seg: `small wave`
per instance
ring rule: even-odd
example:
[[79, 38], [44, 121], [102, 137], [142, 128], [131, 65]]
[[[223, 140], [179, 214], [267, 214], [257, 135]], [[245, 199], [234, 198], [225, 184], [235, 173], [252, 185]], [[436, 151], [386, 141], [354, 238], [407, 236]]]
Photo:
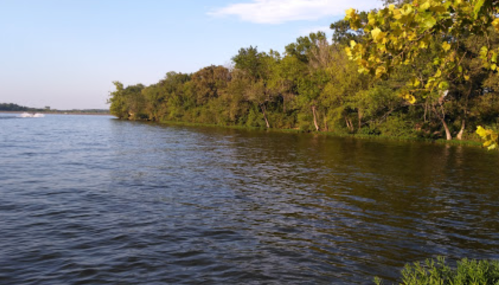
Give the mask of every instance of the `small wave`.
[[17, 117], [26, 118], [38, 118], [45, 117], [45, 115], [44, 114], [36, 113], [29, 113], [25, 112], [21, 114]]

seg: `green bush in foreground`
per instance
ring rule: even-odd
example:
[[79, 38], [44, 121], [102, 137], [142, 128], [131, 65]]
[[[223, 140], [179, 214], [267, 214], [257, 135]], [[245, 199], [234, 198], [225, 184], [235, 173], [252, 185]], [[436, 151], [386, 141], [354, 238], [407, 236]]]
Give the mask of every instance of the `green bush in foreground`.
[[[473, 285], [490, 285], [499, 285], [499, 261], [494, 261], [480, 260], [482, 261], [463, 259], [457, 262], [457, 268], [451, 268], [445, 261], [445, 257], [438, 257], [436, 260], [432, 259], [428, 259], [423, 263], [417, 262], [413, 264], [407, 264], [402, 271], [402, 279], [400, 284], [411, 285], [443, 285], [447, 284], [454, 285], [462, 285], [466, 284]], [[380, 278], [375, 278], [375, 284], [383, 284]]]

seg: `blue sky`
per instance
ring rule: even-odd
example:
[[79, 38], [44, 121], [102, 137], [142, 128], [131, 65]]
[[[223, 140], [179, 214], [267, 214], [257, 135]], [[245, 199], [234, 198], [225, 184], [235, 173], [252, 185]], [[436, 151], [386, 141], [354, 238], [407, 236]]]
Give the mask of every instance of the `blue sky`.
[[256, 46], [263, 52], [272, 49], [281, 51], [298, 37], [317, 30], [327, 31], [329, 24], [344, 17], [344, 11], [350, 7], [365, 10], [381, 6], [381, 2], [377, 0], [220, 0], [212, 1], [190, 0], [177, 1], [163, 0], [0, 0], [0, 103], [7, 102], [33, 107], [49, 106], [59, 109], [70, 109], [107, 108], [106, 99], [113, 88], [112, 81], [120, 81], [126, 85], [141, 83], [147, 85], [160, 81], [168, 71], [194, 72], [208, 65], [229, 65], [232, 58], [241, 47]]

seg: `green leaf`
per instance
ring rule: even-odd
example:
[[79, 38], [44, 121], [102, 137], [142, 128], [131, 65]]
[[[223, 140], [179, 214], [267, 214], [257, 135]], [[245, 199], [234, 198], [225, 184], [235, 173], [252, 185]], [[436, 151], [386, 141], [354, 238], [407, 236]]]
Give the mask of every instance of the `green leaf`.
[[423, 17], [422, 26], [423, 27], [429, 29], [435, 26], [436, 24], [436, 19], [432, 16], [429, 14], [428, 14]]
[[439, 84], [438, 88], [441, 90], [448, 90], [449, 88], [449, 83], [445, 81], [443, 81]]
[[477, 19], [481, 9], [485, 2], [485, 0], [476, 0], [474, 4], [474, 17], [475, 21]]
[[437, 13], [441, 14], [447, 12], [447, 8], [446, 7], [442, 5], [438, 5], [438, 6], [431, 7], [430, 10]]

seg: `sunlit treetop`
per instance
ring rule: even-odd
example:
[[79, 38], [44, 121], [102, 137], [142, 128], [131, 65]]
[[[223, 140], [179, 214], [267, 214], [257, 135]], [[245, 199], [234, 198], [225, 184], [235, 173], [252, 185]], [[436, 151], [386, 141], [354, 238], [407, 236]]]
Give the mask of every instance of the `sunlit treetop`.
[[[484, 35], [491, 26], [499, 31], [499, 20], [497, 16], [499, 1], [483, 0], [474, 0], [470, 1], [458, 0], [445, 1], [439, 0], [416, 0], [409, 4], [404, 4], [399, 6], [391, 5], [380, 10], [370, 12], [367, 21], [362, 21], [357, 10], [351, 9], [347, 10], [345, 20], [349, 21], [353, 30], [362, 29], [366, 35], [362, 44], [351, 40], [350, 45], [346, 50], [350, 58], [359, 64], [359, 71], [381, 77], [388, 75], [394, 66], [411, 64], [418, 60], [419, 56], [427, 51], [431, 43], [437, 38], [442, 40], [432, 61], [436, 72], [422, 82], [418, 79], [411, 80], [411, 84], [414, 89], [423, 88], [428, 91], [439, 90], [447, 90], [449, 86], [449, 80], [469, 80], [469, 74], [460, 64], [467, 52], [460, 48], [460, 41], [467, 35], [477, 34]], [[482, 46], [480, 54], [486, 68], [498, 70], [497, 61], [498, 52], [487, 46]]]

